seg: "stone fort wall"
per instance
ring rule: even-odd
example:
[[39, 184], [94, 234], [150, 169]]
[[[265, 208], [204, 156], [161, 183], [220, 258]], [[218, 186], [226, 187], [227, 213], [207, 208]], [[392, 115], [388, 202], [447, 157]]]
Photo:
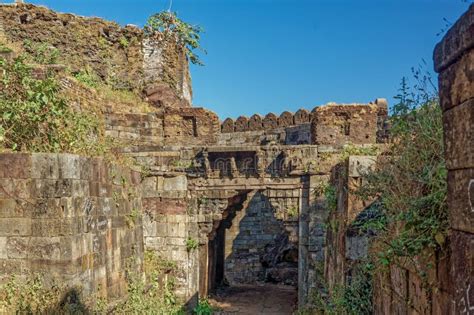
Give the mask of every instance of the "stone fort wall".
[[58, 13], [44, 7], [27, 4], [0, 4], [0, 37], [5, 39], [18, 49], [32, 52], [25, 44], [26, 40], [34, 44], [42, 44], [49, 45], [59, 50], [58, 62], [67, 65], [71, 72], [75, 73], [89, 69], [98, 75], [100, 79], [118, 89], [132, 90], [139, 93], [143, 92], [145, 97], [158, 106], [190, 107], [192, 96], [191, 81], [187, 59], [183, 49], [172, 43], [168, 43], [156, 38], [152, 39], [145, 36], [143, 30], [133, 25], [122, 27], [116, 23], [97, 18], [89, 18], [71, 14]]
[[474, 133], [473, 129], [474, 113], [474, 6], [472, 3], [469, 9], [452, 27], [437, 46], [434, 52], [435, 69], [439, 74], [440, 103], [443, 110], [443, 119], [446, 163], [448, 170], [448, 196], [449, 220], [451, 229], [450, 244], [450, 255], [446, 272], [440, 270], [440, 275], [446, 276], [450, 280], [441, 281], [442, 301], [450, 301], [450, 310], [456, 313], [471, 312], [474, 308], [473, 290], [474, 286]]
[[[130, 261], [137, 272], [141, 271], [144, 248], [178, 263], [177, 289], [180, 296], [188, 300], [207, 294], [216, 281], [215, 266], [220, 263], [216, 254], [223, 242], [229, 260], [223, 271], [235, 283], [282, 275], [277, 263], [292, 263], [284, 260], [265, 268], [252, 248], [271, 250], [280, 233], [287, 234], [288, 244], [298, 248], [297, 263], [299, 302], [302, 306], [319, 281], [318, 267], [324, 265], [324, 275], [332, 286], [345, 281], [344, 274], [352, 262], [358, 260], [367, 250], [366, 238], [347, 233], [347, 223], [354, 219], [366, 205], [357, 204], [345, 188], [360, 185], [360, 174], [352, 171], [352, 164], [371, 165], [370, 158], [349, 158], [348, 165], [339, 166], [344, 144], [373, 145], [387, 141], [387, 103], [381, 99], [369, 104], [328, 105], [292, 113], [257, 115], [220, 122], [213, 112], [179, 103], [190, 95], [189, 78], [180, 53], [152, 49], [139, 30], [130, 26], [125, 28], [97, 19], [88, 19], [27, 5], [1, 6], [0, 17], [3, 33], [13, 42], [20, 42], [32, 36], [37, 42], [52, 38], [65, 57], [64, 61], [80, 70], [84, 63], [90, 65], [104, 78], [114, 71], [126, 82], [151, 82], [145, 94], [157, 108], [155, 112], [144, 114], [105, 113], [106, 134], [123, 142], [120, 153], [132, 158], [146, 170], [142, 174], [108, 164], [100, 159], [61, 154], [0, 154], [0, 261], [3, 267], [1, 276], [41, 271], [63, 280], [67, 286], [82, 286], [88, 295], [100, 290], [110, 298], [120, 298], [126, 295], [125, 268]], [[471, 309], [473, 236], [472, 223], [473, 152], [472, 111], [473, 5], [448, 33], [435, 52], [436, 69], [440, 72], [440, 90], [444, 116], [449, 188], [450, 220], [452, 231], [450, 246], [452, 252], [447, 261], [435, 261], [435, 274], [440, 284], [439, 291], [423, 289], [421, 282], [407, 266], [391, 269], [389, 278], [378, 279], [375, 300], [377, 315], [407, 311], [396, 307], [395, 292], [415, 304], [419, 313], [454, 313]], [[328, 230], [326, 223], [330, 212], [324, 197], [316, 191], [332, 180], [339, 185], [338, 217], [330, 218], [344, 227], [337, 231]], [[174, 74], [161, 67], [167, 55], [178, 65]], [[112, 52], [110, 59], [116, 61], [117, 70], [101, 62], [101, 54]], [[191, 251], [186, 245], [188, 239], [198, 240], [198, 247]], [[176, 90], [178, 100], [167, 94], [163, 84]], [[119, 47], [122, 35], [130, 41], [129, 48]], [[229, 223], [222, 240], [219, 228], [225, 221]], [[53, 35], [39, 32], [50, 28]]]
[[332, 104], [316, 107], [310, 112], [304, 109], [300, 109], [294, 114], [286, 111], [278, 116], [273, 113], [269, 113], [263, 117], [257, 113], [249, 117], [241, 116], [235, 120], [228, 118], [221, 123], [221, 134], [218, 139], [219, 144], [235, 145], [248, 143], [261, 144], [272, 142], [289, 145], [306, 144], [336, 144], [354, 143], [358, 144], [384, 142], [388, 138], [387, 129], [388, 105], [385, 99], [377, 99], [374, 103], [364, 104]]
[[[452, 27], [436, 47], [434, 53], [435, 70], [439, 73], [440, 104], [443, 112], [443, 119], [446, 165], [448, 169], [448, 204], [450, 229], [444, 252], [437, 253], [430, 249], [426, 249], [418, 257], [391, 265], [387, 272], [376, 274], [373, 281], [374, 294], [373, 298], [374, 314], [469, 314], [474, 308], [472, 290], [474, 283], [474, 210], [473, 206], [474, 186], [474, 135], [472, 128], [474, 117], [474, 4]], [[341, 165], [332, 181], [338, 186], [338, 208], [336, 213], [331, 213], [329, 219], [337, 228], [327, 230], [327, 243], [324, 268], [321, 273], [331, 289], [349, 282], [355, 265], [363, 259], [376, 244], [369, 245], [371, 235], [351, 225], [355, 218], [363, 219], [370, 215], [370, 209], [354, 201], [351, 191], [361, 183], [357, 172], [353, 172], [355, 165], [369, 165], [376, 162], [364, 161], [364, 157], [350, 157], [347, 165]], [[420, 275], [418, 265], [431, 266], [426, 274]]]
[[1, 280], [13, 275], [25, 278], [39, 273], [44, 275], [46, 284], [58, 283], [62, 290], [76, 290], [87, 296], [98, 294], [112, 300], [123, 297], [127, 291], [127, 282], [125, 276], [125, 270], [138, 273], [142, 271], [143, 253], [142, 220], [135, 212], [142, 208], [140, 192], [137, 185], [140, 181], [140, 174], [108, 163], [100, 158], [88, 158], [67, 154], [37, 154], [4, 153], [0, 155], [0, 250]]

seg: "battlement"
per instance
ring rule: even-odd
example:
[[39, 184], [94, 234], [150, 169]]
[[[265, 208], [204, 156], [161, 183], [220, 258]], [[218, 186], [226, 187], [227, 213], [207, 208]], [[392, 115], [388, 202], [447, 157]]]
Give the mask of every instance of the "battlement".
[[231, 118], [228, 118], [223, 121], [221, 125], [221, 132], [224, 133], [241, 132], [250, 131], [267, 130], [281, 128], [308, 123], [310, 123], [311, 118], [311, 113], [305, 109], [300, 109], [295, 114], [285, 111], [278, 116], [273, 113], [269, 113], [263, 117], [259, 114], [255, 114], [250, 117], [242, 116], [238, 117], [235, 121]]
[[231, 118], [225, 119], [221, 124], [221, 139], [225, 141], [229, 140], [234, 143], [241, 143], [276, 140], [281, 143], [290, 144], [341, 144], [351, 142], [359, 144], [385, 142], [387, 138], [387, 129], [388, 105], [386, 99], [378, 99], [367, 104], [329, 104], [313, 108], [311, 112], [305, 109], [299, 109], [295, 114], [285, 111], [278, 116], [274, 112], [263, 116], [255, 114], [250, 117], [240, 116], [235, 121]]

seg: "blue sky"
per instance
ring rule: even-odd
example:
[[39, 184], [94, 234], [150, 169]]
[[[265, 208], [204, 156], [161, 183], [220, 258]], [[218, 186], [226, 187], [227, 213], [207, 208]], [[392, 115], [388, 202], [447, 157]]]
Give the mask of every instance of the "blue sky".
[[[416, 66], [426, 59], [428, 71], [432, 69], [432, 52], [435, 45], [442, 37], [436, 34], [447, 27], [444, 18], [453, 23], [467, 8], [469, 3], [459, 0], [240, 0], [173, 0], [172, 10], [177, 11], [180, 17], [188, 22], [201, 25], [206, 31], [202, 39], [202, 45], [209, 53], [202, 56], [205, 67], [192, 66], [192, 71], [195, 106], [206, 107], [216, 112], [221, 118], [272, 112], [279, 113], [285, 110], [294, 111], [300, 108], [311, 109], [315, 106], [331, 102], [369, 102], [378, 97], [387, 98], [393, 105], [401, 77], [411, 75], [411, 67]], [[121, 24], [143, 25], [149, 15], [168, 8], [170, 0], [34, 0], [29, 2], [45, 5], [56, 10], [88, 16], [97, 16], [116, 21]]]

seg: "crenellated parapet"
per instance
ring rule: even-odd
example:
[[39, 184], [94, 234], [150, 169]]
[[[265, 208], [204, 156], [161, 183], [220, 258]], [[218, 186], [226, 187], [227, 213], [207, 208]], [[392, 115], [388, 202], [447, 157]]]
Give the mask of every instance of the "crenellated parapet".
[[270, 113], [266, 115], [262, 123], [265, 130], [269, 130], [278, 128], [278, 122], [279, 124], [278, 118], [274, 113]]
[[360, 144], [387, 142], [388, 136], [388, 105], [386, 100], [380, 98], [367, 104], [329, 104], [313, 108], [311, 112], [305, 109], [300, 109], [294, 114], [288, 111], [284, 111], [278, 116], [274, 113], [269, 113], [263, 117], [257, 113], [250, 117], [240, 116], [235, 121], [231, 118], [225, 119], [220, 126], [222, 144], [226, 143], [235, 144], [259, 144], [271, 141], [275, 141], [281, 144], [326, 144], [330, 145], [351, 143]]

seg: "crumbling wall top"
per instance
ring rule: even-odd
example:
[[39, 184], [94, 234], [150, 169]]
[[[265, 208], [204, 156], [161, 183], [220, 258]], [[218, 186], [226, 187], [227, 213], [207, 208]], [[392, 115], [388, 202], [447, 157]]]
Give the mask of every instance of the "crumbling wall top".
[[455, 62], [466, 51], [474, 47], [474, 4], [471, 4], [468, 10], [450, 29], [445, 35], [440, 43], [436, 45], [433, 56], [435, 69], [437, 72], [441, 72]]
[[[162, 105], [178, 107], [190, 105], [192, 94], [191, 81], [187, 59], [183, 49], [174, 42], [170, 43], [146, 36], [143, 30], [133, 25], [122, 27], [114, 22], [95, 17], [84, 17], [72, 14], [58, 13], [45, 7], [28, 4], [0, 5], [0, 39], [6, 40], [8, 44], [20, 51], [32, 52], [34, 44], [41, 45], [46, 44], [57, 49], [59, 53], [58, 62], [67, 65], [74, 75], [83, 71], [93, 72], [101, 80], [115, 89], [127, 89], [140, 93], [146, 88], [145, 96], [158, 105]], [[33, 45], [26, 45], [27, 41]]]

